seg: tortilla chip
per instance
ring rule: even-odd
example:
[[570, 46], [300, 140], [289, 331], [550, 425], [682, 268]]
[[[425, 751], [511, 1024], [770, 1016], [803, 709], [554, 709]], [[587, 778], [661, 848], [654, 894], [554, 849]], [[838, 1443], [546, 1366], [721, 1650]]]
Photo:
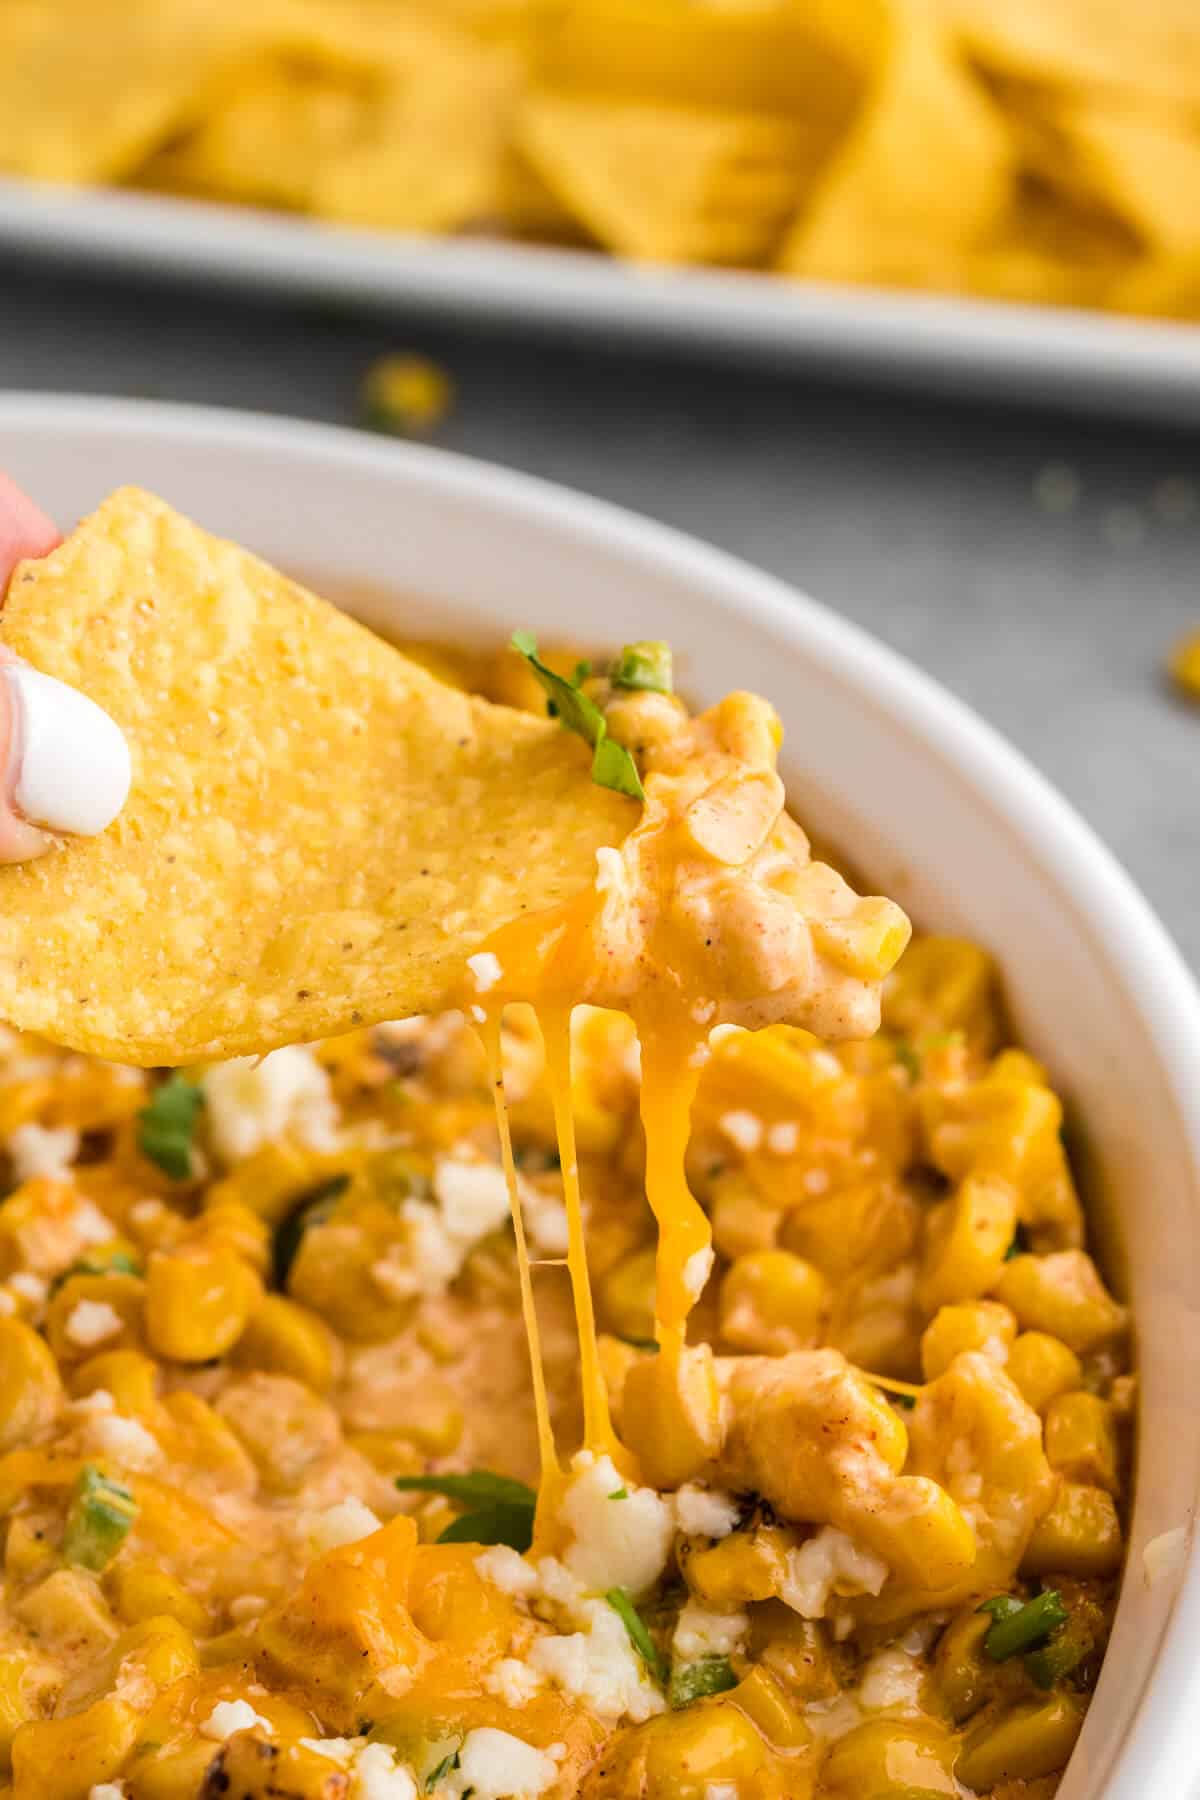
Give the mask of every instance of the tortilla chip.
[[964, 254], [995, 229], [1011, 197], [1015, 166], [1012, 146], [1000, 115], [956, 55], [944, 31], [922, 5], [896, 3], [891, 10], [874, 89], [840, 149], [832, 157], [809, 206], [789, 236], [778, 262], [784, 272], [825, 280], [911, 286], [952, 286]]
[[843, 125], [860, 90], [859, 71], [840, 44], [831, 43], [819, 17], [815, 21], [792, 0], [742, 0], [734, 7], [721, 0], [571, 0], [546, 36], [539, 67], [540, 85], [557, 93], [626, 102], [665, 102], [673, 105], [764, 113], [804, 120], [810, 129], [825, 120], [832, 133]]
[[1193, 0], [1019, 0], [942, 0], [943, 13], [970, 53], [988, 72], [1035, 81], [1065, 93], [1088, 87], [1155, 100], [1200, 106], [1200, 11]]
[[963, 290], [983, 297], [1026, 303], [1065, 306], [1100, 306], [1109, 304], [1113, 289], [1135, 263], [1140, 252], [1136, 238], [1112, 216], [1078, 204], [1033, 177], [1021, 177], [1010, 208], [995, 234], [963, 257], [959, 284]]
[[0, 170], [65, 183], [97, 182], [125, 177], [172, 134], [195, 123], [272, 33], [271, 2], [235, 9], [214, 7], [209, 0], [55, 0], [5, 0], [0, 7]]
[[524, 80], [524, 66], [515, 52], [465, 41], [453, 54], [442, 50], [429, 54], [416, 74], [395, 84], [374, 111], [368, 130], [342, 153], [326, 160], [313, 184], [312, 205], [317, 214], [346, 223], [419, 232], [451, 232], [494, 215], [508, 157], [513, 111]]
[[1024, 114], [1028, 129], [1022, 141], [1025, 161], [1049, 184], [1084, 206], [1110, 211], [1154, 254], [1180, 258], [1200, 252], [1200, 128], [1187, 116], [1162, 107], [1151, 111], [1077, 94], [1061, 100], [1049, 99]]
[[226, 100], [197, 130], [151, 159], [138, 175], [141, 185], [296, 210], [309, 205], [317, 174], [327, 159], [350, 143], [368, 118], [372, 95], [364, 81], [339, 72], [318, 70], [281, 59], [246, 73]]
[[0, 618], [0, 641], [35, 665], [83, 689], [112, 714], [130, 740], [135, 782], [124, 813], [101, 838], [70, 841], [37, 863], [0, 870], [0, 1017], [78, 1049], [142, 1065], [183, 1063], [258, 1051], [448, 1004], [473, 948], [502, 922], [580, 891], [594, 879], [596, 847], [619, 842], [637, 817], [631, 803], [591, 783], [587, 749], [552, 722], [507, 710], [445, 687], [365, 629], [242, 550], [208, 535], [154, 497], [130, 488], [117, 493], [47, 558], [20, 566]]
[[753, 264], [768, 257], [796, 206], [814, 159], [813, 134], [802, 124], [755, 115], [654, 104], [630, 104], [538, 94], [525, 103], [518, 122], [519, 144], [542, 178], [599, 242], [625, 256], [648, 261]]

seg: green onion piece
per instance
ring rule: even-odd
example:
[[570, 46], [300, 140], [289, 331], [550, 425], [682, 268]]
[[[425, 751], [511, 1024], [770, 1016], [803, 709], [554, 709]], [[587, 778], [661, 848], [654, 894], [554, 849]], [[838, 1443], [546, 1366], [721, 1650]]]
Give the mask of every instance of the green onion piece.
[[274, 1236], [272, 1256], [274, 1281], [279, 1288], [284, 1289], [305, 1232], [311, 1227], [323, 1222], [332, 1216], [337, 1201], [350, 1185], [350, 1175], [339, 1174], [302, 1193], [296, 1200], [277, 1228]]
[[607, 1498], [611, 1501], [620, 1501], [628, 1499], [629, 1496], [627, 1487], [621, 1486], [608, 1494]]
[[69, 1563], [97, 1573], [103, 1571], [118, 1553], [137, 1516], [137, 1504], [130, 1489], [106, 1477], [94, 1465], [86, 1464], [77, 1479], [68, 1513], [62, 1546], [64, 1558]]
[[564, 727], [582, 738], [593, 750], [592, 778], [596, 783], [632, 798], [644, 800], [645, 796], [635, 762], [629, 751], [608, 736], [607, 723], [602, 712], [582, 690], [579, 677], [580, 664], [571, 680], [559, 675], [538, 659], [536, 636], [526, 631], [517, 631], [512, 634], [511, 647], [524, 657], [547, 696], [550, 716], [559, 718]]
[[1058, 1591], [1050, 1589], [1023, 1604], [1012, 1596], [997, 1596], [983, 1603], [977, 1610], [991, 1615], [994, 1621], [983, 1639], [983, 1649], [993, 1661], [1000, 1662], [1036, 1646], [1065, 1624], [1069, 1615]]
[[638, 1612], [628, 1591], [621, 1587], [613, 1587], [606, 1592], [605, 1599], [622, 1620], [633, 1646], [656, 1681], [662, 1683], [665, 1677], [663, 1665], [653, 1640], [645, 1623]]
[[190, 1177], [192, 1170], [191, 1147], [198, 1116], [205, 1102], [202, 1087], [176, 1072], [154, 1092], [149, 1104], [138, 1113], [138, 1146], [141, 1154], [161, 1168], [172, 1180], [183, 1181]]
[[1023, 1659], [1026, 1671], [1039, 1689], [1047, 1690], [1073, 1671], [1089, 1653], [1089, 1644], [1084, 1640], [1071, 1638], [1065, 1632], [1042, 1647], [1027, 1654]]
[[718, 1655], [710, 1655], [690, 1664], [676, 1664], [672, 1666], [668, 1690], [669, 1705], [674, 1709], [682, 1708], [699, 1699], [727, 1691], [738, 1684], [728, 1657]]
[[614, 685], [623, 688], [671, 694], [673, 690], [673, 669], [671, 648], [665, 641], [637, 641], [624, 647], [609, 669], [609, 678]]
[[659, 1350], [659, 1346], [656, 1340], [642, 1337], [616, 1333], [621, 1341], [644, 1353], [657, 1354]]

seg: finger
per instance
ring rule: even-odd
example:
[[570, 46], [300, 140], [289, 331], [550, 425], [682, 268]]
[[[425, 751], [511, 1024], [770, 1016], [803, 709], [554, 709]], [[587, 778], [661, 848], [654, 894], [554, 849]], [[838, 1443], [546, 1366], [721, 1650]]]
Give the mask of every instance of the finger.
[[58, 532], [52, 521], [5, 475], [0, 471], [0, 598], [18, 562], [25, 558], [45, 555], [60, 541]]
[[110, 716], [78, 690], [0, 652], [0, 767], [5, 773], [0, 799], [0, 862], [25, 861], [52, 847], [51, 833], [96, 836], [113, 821], [125, 803], [131, 783], [131, 762], [125, 737]]

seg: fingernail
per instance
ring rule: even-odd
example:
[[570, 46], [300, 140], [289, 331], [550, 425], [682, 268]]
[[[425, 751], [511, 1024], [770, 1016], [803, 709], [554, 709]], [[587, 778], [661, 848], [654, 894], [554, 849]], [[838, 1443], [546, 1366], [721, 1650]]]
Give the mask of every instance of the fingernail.
[[99, 835], [113, 820], [126, 802], [131, 782], [131, 760], [124, 736], [110, 716], [78, 690], [23, 663], [10, 662], [0, 665], [0, 675], [8, 683], [15, 719], [16, 779], [11, 793], [23, 818], [50, 830], [85, 836]]

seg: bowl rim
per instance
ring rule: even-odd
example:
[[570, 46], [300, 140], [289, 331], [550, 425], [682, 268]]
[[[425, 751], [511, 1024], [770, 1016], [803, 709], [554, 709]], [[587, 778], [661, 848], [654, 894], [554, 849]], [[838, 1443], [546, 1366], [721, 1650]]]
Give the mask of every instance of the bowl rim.
[[[1103, 919], [1104, 952], [1156, 1046], [1164, 1079], [1197, 1168], [1200, 1157], [1200, 990], [1170, 935], [1114, 854], [1044, 775], [994, 727], [907, 658], [794, 586], [688, 533], [546, 479], [444, 449], [372, 437], [354, 428], [232, 409], [162, 401], [12, 390], [0, 396], [0, 434], [60, 432], [94, 440], [100, 452], [107, 438], [148, 433], [187, 447], [257, 453], [278, 460], [339, 464], [387, 475], [422, 491], [508, 515], [533, 528], [551, 522], [581, 544], [596, 543], [698, 589], [715, 606], [786, 642], [917, 740], [981, 799], [1099, 935]], [[1104, 1800], [1143, 1800], [1147, 1778], [1176, 1780], [1178, 1800], [1200, 1791], [1200, 1756], [1190, 1721], [1200, 1700], [1200, 1550], [1189, 1542], [1186, 1565], [1122, 1742], [1104, 1779]]]

